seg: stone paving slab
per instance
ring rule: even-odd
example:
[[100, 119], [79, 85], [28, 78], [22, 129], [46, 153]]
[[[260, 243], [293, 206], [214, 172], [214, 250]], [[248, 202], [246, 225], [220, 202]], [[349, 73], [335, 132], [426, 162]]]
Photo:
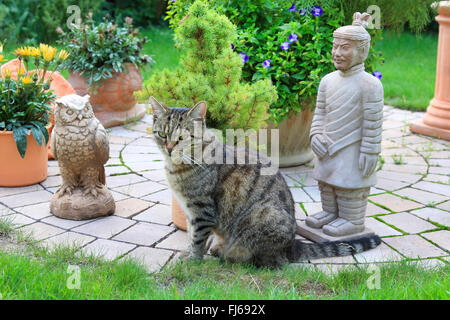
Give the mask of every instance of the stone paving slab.
[[142, 199], [153, 202], [167, 205], [171, 205], [172, 201], [172, 193], [170, 189], [164, 189], [166, 190], [159, 191], [146, 196], [142, 198]]
[[439, 231], [431, 232], [427, 233], [423, 233], [422, 236], [427, 239], [435, 243], [440, 247], [448, 251], [450, 251], [450, 231], [446, 230], [443, 230]]
[[69, 231], [49, 238], [41, 242], [44, 245], [51, 249], [59, 246], [70, 247], [82, 247], [95, 240], [95, 237], [84, 235], [74, 232]]
[[447, 185], [439, 183], [435, 183], [423, 181], [422, 181], [418, 183], [411, 186], [414, 188], [419, 189], [430, 192], [444, 195], [445, 196], [449, 196], [450, 194], [450, 185]]
[[15, 194], [3, 197], [0, 198], [0, 203], [1, 203], [11, 208], [15, 208], [35, 204], [50, 201], [53, 194], [45, 190], [29, 192], [22, 194]]
[[396, 250], [405, 256], [409, 258], [417, 259], [443, 256], [447, 255], [447, 253], [421, 237], [418, 235], [408, 235], [404, 236], [385, 238], [383, 241]]
[[433, 202], [438, 203], [442, 202], [449, 199], [448, 197], [442, 195], [429, 192], [420, 190], [413, 188], [404, 188], [406, 189], [399, 190], [395, 193], [397, 194], [408, 198], [412, 200], [426, 205]]
[[16, 208], [16, 211], [34, 219], [38, 220], [42, 219], [51, 215], [49, 207], [50, 203], [49, 202], [46, 202], [38, 204], [22, 207]]
[[414, 210], [410, 213], [420, 218], [430, 221], [435, 222], [444, 226], [449, 226], [450, 224], [450, 212], [448, 212], [435, 208], [422, 208], [424, 209]]
[[446, 202], [440, 204], [435, 207], [448, 211], [450, 211], [450, 201], [446, 201]]
[[146, 182], [137, 183], [116, 188], [114, 190], [133, 197], [138, 198], [143, 197], [152, 193], [166, 189], [167, 187], [156, 182], [150, 181], [144, 181]]
[[96, 237], [108, 239], [130, 227], [137, 222], [131, 220], [115, 216], [108, 216], [110, 217], [100, 218], [88, 223], [75, 228], [72, 231], [94, 236]]
[[42, 186], [38, 184], [22, 187], [0, 187], [0, 198], [7, 197], [5, 196], [24, 194], [30, 192], [43, 190]]
[[179, 230], [176, 231], [176, 232], [172, 234], [164, 240], [159, 243], [156, 247], [158, 248], [173, 249], [171, 250], [185, 251], [188, 249], [189, 243], [188, 237], [186, 232]]
[[391, 225], [393, 225], [409, 234], [415, 234], [429, 230], [436, 229], [436, 226], [419, 218], [412, 214], [405, 212], [393, 214], [383, 216], [378, 218]]
[[155, 272], [160, 270], [167, 263], [174, 253], [169, 250], [159, 249], [144, 247], [139, 247], [129, 253], [121, 259], [133, 258], [144, 264], [148, 272]]
[[381, 243], [375, 250], [371, 250], [356, 254], [354, 256], [357, 262], [362, 263], [385, 262], [388, 261], [398, 261], [403, 259], [402, 255], [395, 251], [384, 243]]
[[153, 203], [139, 199], [133, 198], [129, 198], [124, 200], [118, 201], [116, 203], [116, 210], [114, 214], [114, 215], [126, 218], [130, 218], [136, 216], [136, 215], [154, 205], [154, 203]]
[[[386, 224], [374, 218], [370, 217], [369, 216], [366, 220], [365, 225], [372, 230], [379, 236], [381, 237], [390, 236], [402, 235], [402, 233], [393, 228]], [[383, 216], [379, 218], [383, 218], [385, 216]]]
[[131, 244], [117, 241], [102, 239], [98, 239], [84, 247], [82, 250], [85, 254], [91, 255], [102, 256], [108, 260], [113, 260], [123, 255], [124, 255], [132, 250], [138, 246]]
[[123, 241], [130, 243], [146, 246], [151, 246], [168, 235], [175, 230], [175, 228], [167, 226], [160, 225], [142, 222], [139, 222], [126, 230], [117, 235], [112, 239], [116, 240]]
[[35, 222], [37, 223], [30, 224], [19, 229], [27, 234], [31, 234], [35, 240], [42, 240], [56, 235], [64, 232], [66, 230], [59, 228], [43, 223], [39, 222]]
[[163, 204], [157, 204], [144, 211], [137, 215], [132, 218], [135, 220], [147, 222], [150, 222], [159, 224], [168, 225], [172, 223], [171, 212], [171, 207], [168, 206]]
[[12, 214], [12, 210], [9, 208], [1, 204], [0, 205], [0, 217]]
[[[158, 271], [162, 266], [176, 262], [181, 252], [188, 249], [187, 233], [174, 227], [171, 218], [172, 193], [166, 180], [163, 158], [152, 136], [147, 134], [147, 128], [152, 126], [152, 116], [148, 115], [134, 124], [108, 129], [111, 154], [106, 169], [107, 185], [116, 201], [117, 210], [114, 216], [84, 221], [74, 221], [57, 218], [50, 213], [48, 207], [51, 196], [62, 182], [57, 161], [49, 161], [48, 178], [41, 183], [32, 186], [13, 188], [0, 187], [0, 216], [5, 216], [24, 231], [34, 231], [37, 239], [51, 246], [67, 243], [80, 243], [84, 252], [99, 254], [103, 253], [107, 259], [126, 258], [130, 257], [140, 259], [149, 272]], [[366, 225], [382, 238], [382, 244], [375, 249], [349, 257], [320, 259], [316, 261], [293, 264], [334, 274], [340, 270], [357, 266], [365, 268], [372, 263], [385, 263], [405, 258], [416, 259], [426, 265], [438, 265], [450, 260], [449, 231], [443, 227], [450, 227], [450, 142], [410, 133], [407, 128], [410, 121], [422, 118], [423, 114], [401, 110], [386, 106], [384, 112], [382, 151], [383, 165], [378, 174], [378, 185], [371, 188], [366, 217]], [[296, 218], [299, 224], [306, 217], [322, 210], [317, 182], [312, 178], [313, 166], [312, 162], [305, 165], [280, 169], [296, 203]]]
[[48, 217], [41, 220], [42, 222], [67, 230], [69, 230], [79, 226], [94, 221], [92, 220], [79, 220], [81, 221], [64, 219], [55, 216], [53, 215], [48, 216]]
[[373, 202], [379, 204], [385, 207], [390, 209], [395, 212], [407, 211], [413, 209], [422, 207], [424, 206], [413, 201], [407, 200], [396, 196], [391, 194], [387, 194], [375, 195], [368, 198]]
[[28, 225], [36, 222], [37, 221], [33, 219], [25, 216], [22, 214], [12, 214], [7, 216], [7, 220], [15, 224], [17, 228], [19, 228], [25, 225]]

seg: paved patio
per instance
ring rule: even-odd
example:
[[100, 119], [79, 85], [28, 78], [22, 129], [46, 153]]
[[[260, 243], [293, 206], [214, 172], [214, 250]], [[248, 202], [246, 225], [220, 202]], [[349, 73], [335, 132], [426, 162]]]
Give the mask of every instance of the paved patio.
[[[120, 259], [131, 256], [142, 260], [150, 271], [155, 271], [177, 259], [179, 252], [187, 249], [187, 234], [174, 226], [171, 220], [171, 192], [165, 179], [163, 158], [146, 129], [152, 125], [152, 116], [145, 116], [141, 121], [125, 126], [109, 129], [111, 156], [106, 168], [107, 185], [116, 200], [117, 210], [113, 216], [87, 221], [73, 221], [56, 218], [49, 211], [49, 201], [61, 182], [57, 161], [49, 161], [48, 179], [37, 185], [18, 188], [0, 188], [0, 216], [8, 216], [21, 230], [32, 233], [36, 239], [51, 247], [58, 244], [79, 244], [85, 252], [104, 255], [106, 259]], [[376, 249], [350, 257], [315, 260], [302, 264], [329, 272], [353, 266], [363, 267], [370, 263], [381, 263], [408, 258], [424, 262], [428, 267], [450, 262], [450, 148], [450, 142], [417, 135], [409, 133], [408, 122], [422, 118], [423, 113], [413, 113], [386, 106], [382, 148], [382, 167], [378, 174], [378, 184], [371, 191], [367, 213], [366, 224], [382, 238], [382, 244]], [[298, 220], [303, 220], [307, 216], [321, 210], [320, 196], [316, 182], [311, 176], [312, 168], [310, 164], [281, 170], [292, 192], [296, 204]]]

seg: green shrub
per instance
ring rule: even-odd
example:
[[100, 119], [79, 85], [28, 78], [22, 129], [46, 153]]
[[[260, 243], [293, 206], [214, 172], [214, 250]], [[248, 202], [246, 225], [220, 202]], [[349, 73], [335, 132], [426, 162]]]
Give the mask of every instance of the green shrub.
[[147, 28], [149, 24], [156, 25], [161, 24], [165, 10], [167, 6], [167, 0], [135, 0], [131, 1], [115, 0], [103, 1], [102, 9], [104, 14], [108, 13], [119, 22], [128, 16], [133, 18], [134, 24], [135, 26]]
[[82, 14], [90, 11], [95, 12], [104, 0], [80, 0], [75, 2], [70, 0], [2, 0], [0, 3], [0, 30], [2, 30], [1, 40], [6, 39], [10, 42], [31, 42], [35, 43], [44, 42], [49, 42], [57, 39], [56, 27], [61, 27], [67, 30], [66, 22], [71, 14], [67, 12], [67, 8], [71, 5], [75, 4], [79, 7]]
[[[268, 0], [211, 0], [211, 6], [227, 16], [237, 26], [238, 38], [232, 43], [235, 52], [244, 53], [248, 56], [248, 60], [245, 64], [242, 73], [242, 79], [250, 83], [262, 79], [270, 79], [276, 87], [279, 98], [268, 110], [270, 114], [270, 120], [278, 123], [289, 116], [292, 111], [297, 112], [310, 105], [315, 101], [318, 86], [321, 79], [326, 74], [335, 70], [333, 65], [331, 56], [333, 35], [334, 30], [344, 24], [344, 15], [336, 1], [317, 1], [305, 0], [301, 1], [283, 0], [274, 1]], [[176, 40], [181, 47], [186, 45], [178, 36], [179, 22], [185, 15], [193, 0], [169, 1], [167, 17], [177, 36]], [[374, 67], [381, 59], [380, 55], [372, 49], [366, 62], [366, 69], [369, 73], [374, 71]], [[313, 15], [311, 11], [316, 3], [320, 3], [323, 13], [317, 16]], [[369, 30], [372, 36], [372, 46], [380, 34], [380, 30]]]
[[151, 57], [141, 53], [146, 38], [141, 39], [137, 36], [138, 32], [132, 27], [132, 18], [127, 18], [122, 27], [105, 17], [101, 23], [97, 24], [88, 16], [83, 24], [79, 26], [74, 25], [70, 32], [63, 34], [62, 42], [67, 49], [71, 54], [64, 64], [64, 67], [74, 72], [78, 72], [87, 79], [89, 85], [112, 77], [113, 72], [124, 72], [124, 63], [132, 63], [138, 67], [153, 62]]
[[182, 41], [186, 54], [182, 57], [179, 68], [173, 72], [166, 69], [155, 73], [147, 82], [142, 94], [141, 100], [152, 96], [170, 106], [183, 107], [192, 107], [196, 103], [202, 100], [206, 101], [208, 106], [207, 123], [209, 127], [220, 129], [232, 128], [255, 129], [261, 127], [267, 118], [267, 111], [270, 105], [276, 101], [277, 96], [275, 88], [271, 84], [269, 79], [259, 80], [252, 84], [244, 84], [240, 82], [244, 58], [231, 50], [230, 43], [236, 41], [237, 36], [235, 27], [226, 16], [219, 14], [213, 10], [204, 1], [196, 1], [189, 9], [189, 15], [179, 26], [176, 30], [178, 39]]

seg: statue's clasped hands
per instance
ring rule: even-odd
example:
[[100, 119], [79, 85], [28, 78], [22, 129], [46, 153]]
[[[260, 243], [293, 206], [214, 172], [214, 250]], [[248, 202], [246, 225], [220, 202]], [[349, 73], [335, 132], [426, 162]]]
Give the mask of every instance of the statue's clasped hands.
[[378, 160], [378, 156], [374, 154], [369, 154], [362, 152], [360, 153], [359, 162], [359, 168], [362, 172], [362, 176], [366, 177], [370, 175], [375, 171], [377, 164]]
[[319, 134], [315, 134], [311, 139], [311, 147], [313, 151], [318, 157], [320, 159], [322, 159], [327, 153], [327, 144], [324, 138]]

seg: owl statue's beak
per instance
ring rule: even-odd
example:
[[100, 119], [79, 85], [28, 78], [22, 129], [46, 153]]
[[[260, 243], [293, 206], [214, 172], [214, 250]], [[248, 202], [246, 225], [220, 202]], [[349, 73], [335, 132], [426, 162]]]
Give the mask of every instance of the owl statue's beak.
[[82, 113], [78, 114], [77, 118], [81, 121], [83, 119], [83, 115], [81, 114]]

